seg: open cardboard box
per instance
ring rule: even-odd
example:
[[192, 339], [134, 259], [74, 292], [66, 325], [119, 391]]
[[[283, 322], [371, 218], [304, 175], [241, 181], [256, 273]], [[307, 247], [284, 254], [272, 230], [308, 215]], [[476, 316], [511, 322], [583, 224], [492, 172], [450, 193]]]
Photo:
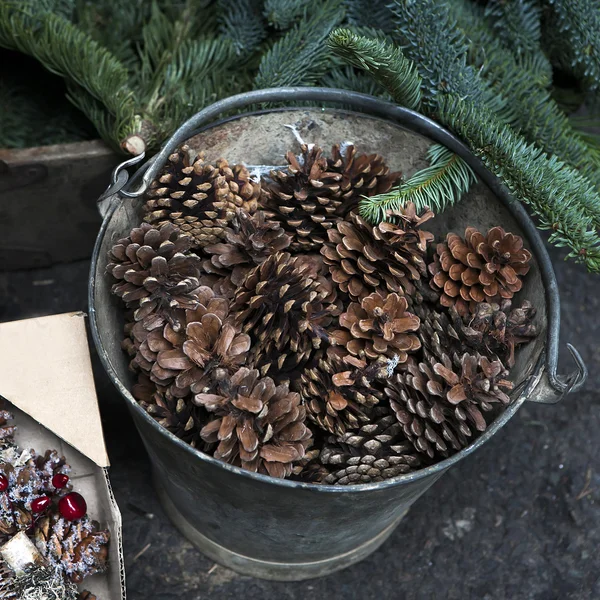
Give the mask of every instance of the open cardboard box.
[[79, 588], [89, 590], [100, 600], [125, 600], [126, 592], [122, 545], [122, 529], [121, 516], [113, 495], [107, 473], [109, 464], [105, 446], [90, 359], [83, 313], [69, 313], [0, 324], [0, 394], [5, 400], [6, 409], [14, 414], [17, 431], [15, 438], [20, 448], [32, 448], [42, 454], [48, 449], [55, 449], [65, 457], [72, 470], [70, 475], [74, 490], [82, 494], [87, 502], [89, 516], [111, 531], [108, 572], [85, 578]]

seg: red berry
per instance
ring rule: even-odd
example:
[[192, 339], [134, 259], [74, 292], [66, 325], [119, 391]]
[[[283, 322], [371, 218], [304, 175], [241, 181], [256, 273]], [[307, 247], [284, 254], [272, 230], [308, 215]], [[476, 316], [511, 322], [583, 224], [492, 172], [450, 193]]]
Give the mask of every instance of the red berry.
[[78, 492], [71, 492], [60, 499], [58, 505], [60, 514], [66, 519], [70, 521], [81, 519], [87, 513], [87, 505], [85, 500]]
[[8, 479], [5, 475], [0, 473], [0, 492], [4, 492], [8, 489], [9, 483]]
[[51, 503], [51, 498], [47, 496], [44, 496], [37, 498], [31, 502], [31, 508], [32, 512], [37, 514], [43, 512]]
[[69, 477], [67, 475], [60, 473], [53, 475], [52, 482], [52, 484], [55, 489], [62, 489], [66, 487], [69, 481]]

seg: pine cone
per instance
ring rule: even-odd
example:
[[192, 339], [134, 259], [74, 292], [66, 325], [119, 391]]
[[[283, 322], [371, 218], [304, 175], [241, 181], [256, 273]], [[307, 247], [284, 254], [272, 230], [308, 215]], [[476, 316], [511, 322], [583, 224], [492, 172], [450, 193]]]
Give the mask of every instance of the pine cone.
[[320, 461], [331, 472], [322, 483], [342, 485], [379, 482], [414, 470], [422, 465], [424, 461], [416, 453], [411, 443], [406, 441], [401, 425], [387, 407], [376, 407], [370, 423], [364, 425], [357, 430], [347, 432], [339, 438], [332, 438], [321, 452]]
[[365, 297], [360, 303], [350, 303], [346, 312], [339, 316], [339, 323], [344, 329], [333, 331], [330, 335], [330, 342], [335, 345], [342, 346], [352, 355], [368, 361], [385, 356], [402, 364], [406, 361], [409, 353], [417, 350], [422, 346], [418, 336], [408, 332], [418, 332], [420, 321], [417, 316], [407, 311], [408, 305], [406, 298], [395, 293], [384, 296], [376, 292]]
[[200, 436], [200, 429], [209, 420], [206, 411], [194, 404], [190, 397], [178, 398], [173, 396], [169, 388], [158, 386], [144, 374], [140, 374], [138, 380], [132, 391], [133, 395], [142, 407], [163, 427], [193, 447], [207, 452], [206, 445]]
[[277, 387], [270, 377], [261, 378], [258, 371], [242, 367], [231, 378], [219, 381], [216, 394], [197, 394], [193, 400], [215, 414], [215, 418], [202, 429], [201, 436], [208, 443], [219, 443], [214, 452], [214, 457], [248, 470], [282, 478], [291, 475], [294, 463], [302, 459], [311, 441], [311, 432], [305, 424], [306, 410], [301, 404], [299, 394], [290, 391], [286, 383]]
[[0, 450], [6, 446], [13, 443], [14, 434], [16, 427], [8, 423], [13, 420], [13, 415], [9, 412], [4, 410], [0, 410]]
[[512, 298], [522, 287], [522, 278], [529, 270], [530, 252], [524, 248], [522, 238], [511, 233], [507, 233], [500, 227], [491, 228], [485, 236], [470, 226], [465, 232], [465, 240], [450, 232], [445, 243], [438, 244], [434, 259], [428, 268], [432, 276], [431, 287], [440, 293], [440, 303], [447, 308], [454, 305], [461, 316], [466, 316], [475, 310], [477, 302], [496, 302], [503, 298]]
[[325, 357], [320, 359], [315, 365], [304, 370], [300, 379], [299, 388], [310, 419], [323, 429], [336, 435], [343, 435], [347, 429], [354, 429], [369, 421], [369, 408], [377, 404], [382, 396], [372, 382], [384, 374], [386, 367], [386, 362], [375, 361], [369, 365], [364, 361], [346, 355], [340, 348], [329, 348]]
[[122, 298], [130, 308], [135, 308], [134, 317], [136, 321], [142, 320], [148, 328], [155, 326], [156, 320], [169, 320], [175, 328], [180, 326], [176, 317], [178, 309], [195, 309], [198, 303], [196, 293], [200, 284], [199, 280], [201, 260], [193, 254], [186, 254], [190, 247], [190, 239], [180, 235], [172, 224], [165, 224], [159, 230], [145, 223], [132, 230], [129, 237], [119, 240], [110, 251], [107, 272], [120, 281], [112, 287], [113, 293]]
[[230, 276], [235, 286], [241, 285], [249, 269], [261, 264], [271, 255], [283, 250], [291, 244], [291, 237], [285, 233], [279, 222], [267, 220], [263, 211], [250, 215], [244, 211], [239, 210], [230, 227], [225, 230], [224, 239], [219, 243], [204, 247], [205, 252], [211, 255], [210, 259], [203, 261], [204, 272], [217, 274], [223, 276]]
[[96, 596], [90, 592], [86, 590], [85, 590], [79, 594], [79, 600], [97, 600]]
[[353, 301], [359, 301], [374, 291], [378, 291], [384, 296], [391, 292], [412, 297], [417, 303], [420, 298], [415, 284], [426, 274], [425, 257], [427, 243], [434, 236], [417, 228], [434, 215], [429, 211], [417, 218], [413, 205], [409, 205], [400, 218], [398, 224], [383, 222], [375, 226], [370, 225], [356, 213], [351, 213], [345, 221], [339, 221], [336, 226], [328, 231], [328, 240], [321, 250], [333, 280], [343, 292], [348, 293]]
[[325, 478], [330, 474], [329, 470], [324, 466], [321, 463], [319, 459], [321, 451], [317, 448], [312, 448], [306, 452], [305, 456], [294, 465], [293, 470], [292, 479], [306, 483], [324, 483]]
[[0, 558], [0, 600], [17, 600], [17, 594], [14, 582], [14, 573]]
[[495, 355], [510, 369], [514, 364], [514, 353], [517, 346], [527, 343], [537, 336], [537, 330], [533, 322], [536, 314], [536, 310], [529, 301], [524, 301], [520, 307], [513, 309], [511, 301], [507, 299], [498, 304], [494, 303], [481, 303], [477, 305], [474, 314], [470, 317], [461, 318], [455, 307], [451, 307], [451, 314], [463, 339], [468, 346], [482, 354], [490, 356]]
[[303, 365], [309, 360], [314, 350], [320, 347], [323, 341], [327, 341], [326, 328], [331, 324], [335, 294], [333, 288], [320, 278], [313, 279], [313, 263], [304, 261], [300, 258], [292, 258], [289, 253], [278, 252], [249, 272], [243, 284], [237, 291], [231, 313], [236, 313], [236, 321], [252, 339], [252, 359], [254, 366], [260, 370], [264, 377], [272, 367], [284, 373]]
[[179, 150], [170, 156], [167, 164], [158, 179], [152, 183], [147, 194], [145, 222], [156, 224], [171, 222], [183, 234], [190, 237], [197, 248], [218, 242], [224, 235], [228, 224], [234, 219], [237, 209], [241, 208], [250, 213], [255, 211], [262, 194], [261, 185], [251, 180], [248, 170], [241, 164], [230, 167], [226, 159], [219, 159], [214, 166], [205, 162], [203, 153], [191, 160], [189, 146], [183, 146]]
[[71, 522], [64, 519], [55, 511], [40, 518], [36, 523], [33, 535], [35, 544], [38, 550], [46, 559], [52, 567], [56, 567], [73, 582], [79, 583], [86, 577], [105, 571], [107, 567], [108, 553], [108, 545], [110, 537], [108, 530], [100, 530], [98, 523], [92, 521], [86, 516], [79, 520]]

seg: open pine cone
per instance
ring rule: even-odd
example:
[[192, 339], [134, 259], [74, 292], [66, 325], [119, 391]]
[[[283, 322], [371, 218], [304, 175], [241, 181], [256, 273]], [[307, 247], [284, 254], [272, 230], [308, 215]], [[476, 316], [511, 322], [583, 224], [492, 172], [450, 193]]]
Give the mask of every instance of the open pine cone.
[[336, 226], [328, 231], [328, 240], [321, 250], [333, 280], [354, 301], [359, 301], [374, 291], [378, 291], [384, 295], [391, 292], [412, 297], [417, 302], [419, 297], [415, 284], [426, 274], [425, 256], [428, 242], [432, 239], [432, 235], [419, 229], [420, 225], [434, 215], [429, 211], [419, 218], [414, 210], [414, 206], [409, 205], [398, 220], [398, 224], [383, 222], [375, 226], [370, 225], [355, 212], [348, 215], [347, 220], [339, 221]]
[[146, 222], [159, 225], [169, 221], [183, 234], [190, 237], [193, 244], [198, 248], [215, 243], [224, 236], [228, 224], [234, 219], [237, 209], [241, 208], [250, 213], [256, 210], [262, 194], [260, 183], [252, 181], [248, 171], [242, 164], [231, 167], [225, 159], [220, 159], [213, 165], [205, 162], [203, 153], [191, 159], [189, 146], [183, 146], [169, 157], [167, 164], [158, 178], [150, 185], [145, 206]]
[[158, 317], [171, 322], [176, 327], [180, 326], [175, 318], [177, 309], [192, 309], [197, 306], [196, 291], [200, 284], [199, 280], [201, 261], [198, 257], [188, 252], [190, 248], [190, 239], [180, 235], [175, 227], [168, 223], [158, 229], [144, 223], [138, 228], [133, 229], [128, 237], [120, 240], [111, 248], [107, 272], [120, 281], [113, 286], [113, 293], [122, 298], [128, 306], [135, 309], [134, 317], [136, 321], [144, 320], [147, 325]]
[[432, 276], [431, 283], [432, 288], [440, 293], [440, 303], [446, 307], [455, 306], [460, 315], [465, 316], [474, 311], [477, 303], [486, 302], [497, 302], [503, 298], [509, 299], [522, 288], [522, 278], [529, 270], [530, 252], [523, 247], [523, 240], [519, 236], [506, 232], [500, 227], [491, 228], [485, 236], [472, 227], [465, 230], [465, 240], [450, 232], [445, 243], [438, 244], [434, 260], [428, 267]]
[[276, 386], [270, 377], [261, 378], [259, 371], [242, 367], [229, 379], [221, 379], [215, 394], [202, 393], [195, 396], [194, 401], [215, 415], [214, 419], [202, 428], [201, 435], [206, 442], [218, 444], [214, 452], [215, 457], [248, 470], [282, 478], [291, 475], [294, 462], [301, 460], [311, 442], [311, 433], [304, 423], [306, 415], [305, 407], [301, 406], [300, 395], [289, 391], [287, 384]]
[[421, 346], [420, 338], [413, 333], [419, 329], [420, 321], [417, 316], [409, 312], [406, 298], [395, 293], [384, 296], [376, 292], [364, 298], [360, 303], [350, 303], [346, 312], [340, 315], [339, 323], [344, 329], [333, 331], [330, 335], [331, 344], [343, 347], [351, 354], [361, 359], [371, 360], [384, 356], [403, 364], [408, 358], [408, 353], [418, 350]]
[[349, 431], [337, 438], [331, 438], [320, 454], [319, 461], [331, 472], [324, 478], [323, 483], [342, 485], [377, 482], [410, 472], [422, 465], [424, 461], [415, 451], [411, 443], [404, 436], [402, 427], [388, 407], [376, 407], [370, 422], [353, 431]]
[[36, 523], [34, 533], [34, 542], [40, 553], [44, 556], [51, 566], [58, 569], [73, 582], [78, 583], [86, 577], [105, 571], [107, 567], [108, 553], [108, 544], [111, 536], [107, 530], [100, 530], [98, 524], [85, 516], [77, 521], [67, 521], [56, 512], [42, 516]]

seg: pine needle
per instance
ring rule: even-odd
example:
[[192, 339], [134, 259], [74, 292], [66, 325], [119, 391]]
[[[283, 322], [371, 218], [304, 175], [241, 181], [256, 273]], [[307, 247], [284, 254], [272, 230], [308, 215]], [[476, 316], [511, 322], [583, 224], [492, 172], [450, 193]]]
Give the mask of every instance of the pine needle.
[[476, 180], [475, 176], [471, 168], [459, 157], [444, 146], [439, 144], [434, 144], [429, 149], [427, 155], [430, 165], [416, 173], [397, 187], [386, 193], [362, 199], [360, 203], [360, 213], [367, 220], [374, 223], [387, 219], [389, 211], [396, 211], [406, 206], [408, 202], [413, 202], [420, 213], [427, 206], [437, 213], [441, 212], [458, 202]]

